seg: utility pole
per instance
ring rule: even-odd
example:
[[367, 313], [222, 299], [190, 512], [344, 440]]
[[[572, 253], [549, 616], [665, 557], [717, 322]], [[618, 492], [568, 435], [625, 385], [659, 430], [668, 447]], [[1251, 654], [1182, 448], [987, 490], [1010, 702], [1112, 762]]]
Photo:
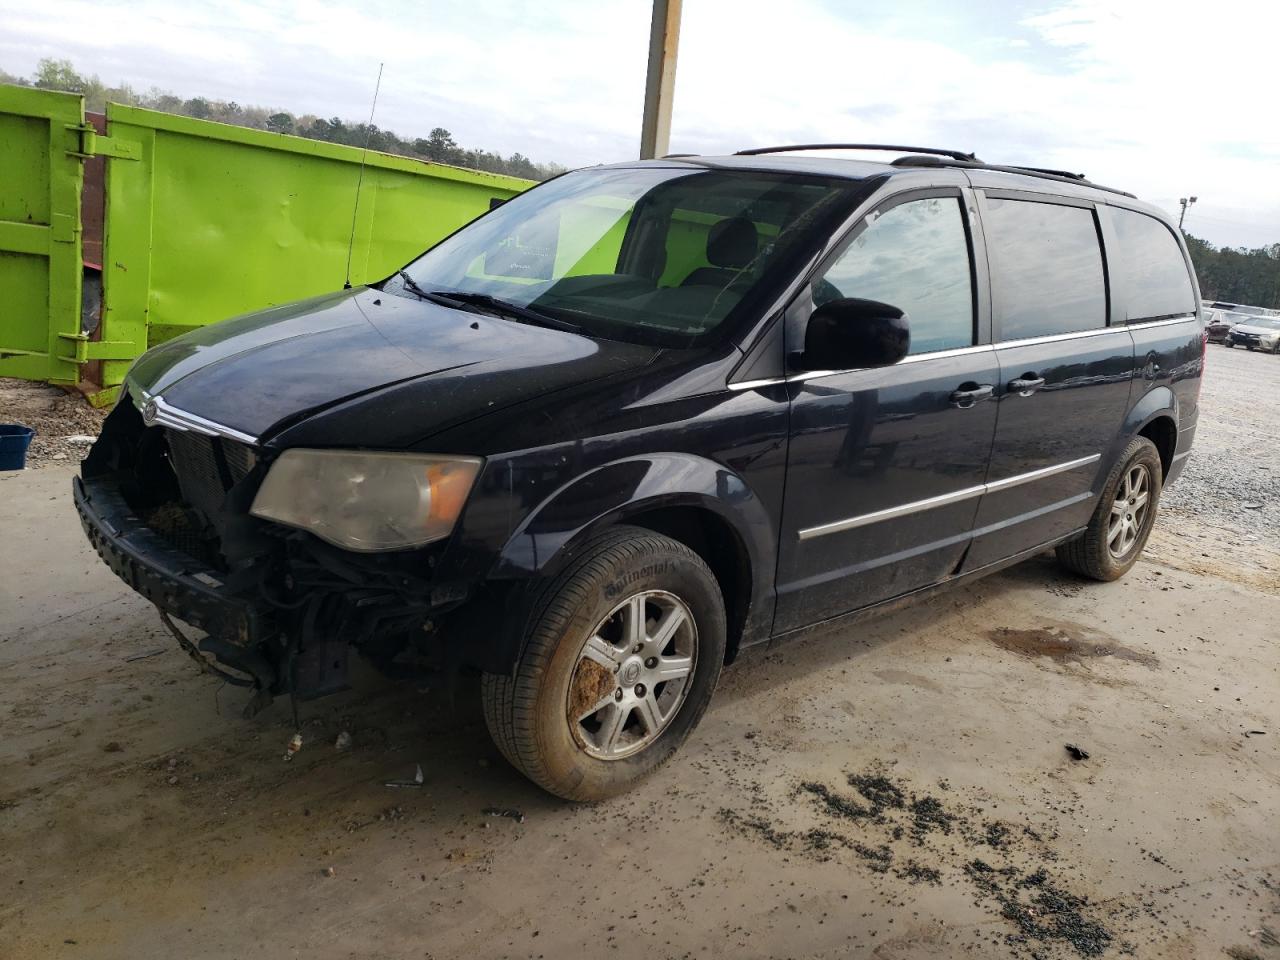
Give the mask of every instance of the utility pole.
[[1198, 198], [1195, 196], [1191, 196], [1188, 198], [1180, 198], [1179, 202], [1181, 206], [1181, 212], [1179, 222], [1179, 230], [1182, 231], [1183, 220], [1184, 220], [1188, 207], [1196, 203]]
[[654, 0], [641, 139], [640, 159], [651, 159], [669, 153], [670, 133], [682, 0]]

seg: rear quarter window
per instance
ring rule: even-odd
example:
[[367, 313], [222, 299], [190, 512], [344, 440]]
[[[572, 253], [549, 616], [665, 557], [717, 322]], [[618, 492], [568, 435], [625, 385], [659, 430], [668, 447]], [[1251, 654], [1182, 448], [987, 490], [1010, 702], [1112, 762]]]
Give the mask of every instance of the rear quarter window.
[[1180, 246], [1169, 228], [1159, 220], [1144, 214], [1119, 208], [1112, 208], [1111, 217], [1116, 236], [1116, 250], [1111, 258], [1119, 288], [1126, 293], [1125, 315], [1128, 322], [1160, 319], [1193, 313], [1195, 309], [1195, 297], [1190, 277]]
[[1052, 203], [987, 197], [984, 221], [992, 273], [992, 302], [997, 340], [1006, 341], [1098, 329], [1107, 326], [1107, 295], [1097, 223], [1092, 209]]

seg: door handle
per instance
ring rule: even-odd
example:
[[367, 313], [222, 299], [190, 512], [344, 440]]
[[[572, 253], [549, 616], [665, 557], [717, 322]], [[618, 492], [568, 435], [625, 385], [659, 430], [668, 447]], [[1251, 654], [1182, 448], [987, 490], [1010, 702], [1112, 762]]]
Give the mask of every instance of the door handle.
[[1019, 377], [1008, 382], [1008, 392], [1016, 393], [1020, 396], [1026, 397], [1031, 395], [1037, 390], [1044, 386], [1046, 380], [1042, 377], [1038, 377], [1033, 373], [1026, 373]]
[[992, 396], [994, 389], [993, 385], [987, 384], [965, 383], [950, 394], [949, 399], [952, 406], [961, 409], [967, 409], [975, 406], [977, 402]]

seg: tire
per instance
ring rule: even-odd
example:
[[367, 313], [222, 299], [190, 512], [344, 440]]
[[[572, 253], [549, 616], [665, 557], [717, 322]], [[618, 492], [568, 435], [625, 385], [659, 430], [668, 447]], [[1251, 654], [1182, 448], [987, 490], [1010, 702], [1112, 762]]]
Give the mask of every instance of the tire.
[[[1076, 539], [1056, 547], [1057, 560], [1070, 571], [1098, 581], [1114, 581], [1127, 573], [1141, 555], [1155, 521], [1161, 489], [1163, 467], [1157, 448], [1146, 437], [1135, 437], [1109, 474], [1096, 508], [1084, 533]], [[1130, 500], [1117, 500], [1126, 482], [1140, 467], [1145, 473], [1145, 512], [1139, 513]], [[1117, 517], [1122, 528], [1114, 538], [1113, 504], [1126, 511]], [[1132, 517], [1127, 531], [1123, 529], [1125, 516]]]
[[[522, 650], [513, 675], [485, 673], [481, 686], [485, 720], [496, 746], [518, 771], [552, 794], [571, 801], [597, 801], [625, 792], [666, 762], [689, 735], [706, 711], [725, 659], [726, 619], [722, 595], [714, 575], [698, 555], [677, 541], [640, 528], [619, 525], [592, 542], [545, 589], [534, 606]], [[659, 679], [687, 668], [678, 680]], [[630, 634], [636, 623], [642, 633]]]
[[1234, 348], [1234, 344], [1230, 339], [1222, 341], [1225, 346], [1229, 349]]

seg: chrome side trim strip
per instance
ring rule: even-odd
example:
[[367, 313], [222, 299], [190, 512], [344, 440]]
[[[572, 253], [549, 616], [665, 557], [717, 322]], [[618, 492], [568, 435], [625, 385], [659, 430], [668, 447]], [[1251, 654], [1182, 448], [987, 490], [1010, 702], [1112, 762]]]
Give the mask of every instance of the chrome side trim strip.
[[946, 494], [904, 504], [894, 507], [800, 530], [797, 537], [802, 540], [848, 530], [871, 524], [953, 504], [977, 496], [1005, 490], [1079, 468], [1100, 460], [1101, 453], [1085, 457], [1009, 477], [996, 481], [962, 489]]
[[1089, 338], [1102, 335], [1128, 332], [1128, 326], [1121, 324], [1112, 326], [1060, 334], [1012, 340], [999, 341], [995, 345], [999, 349], [1014, 347], [1028, 346]]
[[257, 437], [180, 409], [168, 403], [160, 396], [149, 395], [142, 388], [130, 387], [129, 392], [135, 405], [143, 416], [144, 423], [148, 426], [159, 425], [182, 431], [199, 433], [206, 436], [226, 438], [250, 445], [257, 445]]
[[1126, 328], [1150, 328], [1187, 323], [1197, 319], [1197, 314], [1188, 314], [1180, 316], [1153, 321], [1138, 320], [1128, 321], [1125, 325]]
[[972, 346], [912, 355], [903, 358], [898, 365], [925, 361], [994, 351], [997, 347], [991, 343]]
[[938, 496], [813, 527], [800, 530], [798, 536], [802, 540], [848, 530], [921, 511], [942, 507], [982, 495], [985, 491], [985, 485], [978, 485]]
[[1100, 460], [1101, 454], [1096, 454], [1006, 478], [986, 484], [986, 492], [996, 492], [1041, 479], [1060, 473], [1067, 472]]

